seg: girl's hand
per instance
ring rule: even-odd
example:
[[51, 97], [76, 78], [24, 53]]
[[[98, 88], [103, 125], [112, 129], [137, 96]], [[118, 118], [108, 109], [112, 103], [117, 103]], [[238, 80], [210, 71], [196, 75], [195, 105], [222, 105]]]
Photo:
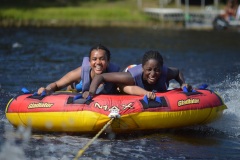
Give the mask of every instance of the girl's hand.
[[51, 88], [49, 87], [43, 88], [45, 87], [40, 87], [42, 88], [39, 88], [37, 93], [39, 94], [37, 95], [40, 95], [45, 91], [47, 95], [49, 95], [53, 92]]
[[92, 99], [94, 95], [94, 94], [88, 91], [85, 91], [82, 95], [83, 98], [85, 99], [89, 98]]
[[191, 85], [186, 83], [182, 84], [181, 88], [183, 91], [185, 86], [186, 87], [189, 93], [190, 92], [193, 90], [193, 89]]
[[153, 101], [156, 97], [156, 94], [153, 92], [147, 92], [146, 94], [148, 98], [149, 99], [153, 99]]

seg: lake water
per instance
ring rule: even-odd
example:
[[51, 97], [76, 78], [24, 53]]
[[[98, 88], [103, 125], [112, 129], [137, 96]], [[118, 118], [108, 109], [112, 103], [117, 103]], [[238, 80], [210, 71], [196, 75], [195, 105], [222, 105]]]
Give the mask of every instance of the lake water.
[[[13, 97], [20, 93], [22, 87], [28, 88], [31, 92], [35, 92], [39, 87], [44, 86], [58, 79], [69, 71], [76, 68], [81, 65], [82, 57], [87, 56], [90, 48], [93, 44], [100, 43], [107, 46], [111, 52], [111, 61], [117, 63], [123, 68], [130, 64], [141, 63], [141, 58], [145, 51], [152, 49], [160, 51], [164, 58], [164, 62], [167, 66], [171, 66], [180, 68], [184, 74], [186, 81], [196, 87], [204, 83], [209, 84], [208, 88], [218, 92], [225, 102], [228, 108], [224, 113], [222, 118], [208, 125], [196, 126], [178, 129], [174, 129], [162, 130], [151, 133], [116, 135], [112, 139], [105, 133], [98, 138], [84, 153], [81, 159], [240, 159], [240, 71], [240, 32], [234, 31], [227, 31], [219, 32], [213, 31], [163, 30], [151, 28], [146, 29], [134, 28], [77, 28], [0, 28], [0, 109], [0, 116], [1, 120], [0, 129], [0, 159], [34, 159], [39, 160], [44, 159], [59, 159], [64, 160], [73, 159], [81, 148], [94, 137], [93, 136], [77, 134], [51, 133], [41, 133], [31, 132], [31, 130], [22, 128], [14, 129], [6, 118], [4, 113], [7, 102]], [[173, 80], [172, 85], [176, 84]]]

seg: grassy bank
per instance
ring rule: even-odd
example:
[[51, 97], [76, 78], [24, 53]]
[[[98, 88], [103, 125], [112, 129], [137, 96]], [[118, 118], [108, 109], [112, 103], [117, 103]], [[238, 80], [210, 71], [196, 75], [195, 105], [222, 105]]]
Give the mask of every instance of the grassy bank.
[[152, 23], [156, 23], [139, 10], [137, 4], [135, 0], [125, 0], [123, 1], [103, 2], [86, 2], [73, 5], [69, 5], [67, 4], [63, 5], [45, 4], [19, 4], [11, 5], [11, 4], [0, 6], [0, 25], [3, 26], [82, 26], [140, 26], [147, 25]]
[[[137, 0], [51, 0], [53, 1], [45, 0], [38, 1], [32, 0], [3, 0], [3, 2], [0, 6], [0, 26], [8, 27], [9, 26], [15, 26], [19, 27], [24, 26], [35, 26], [39, 27], [48, 26], [62, 27], [75, 26], [95, 26], [93, 27], [102, 26], [117, 26], [136, 27], [157, 26], [161, 26], [162, 23], [160, 21], [154, 20], [149, 17], [143, 13], [142, 8], [149, 7], [155, 8], [159, 7], [159, 0], [142, 0], [141, 10], [138, 5]], [[169, 24], [165, 22], [165, 27], [176, 27], [176, 24], [173, 22], [169, 23]], [[197, 10], [201, 9], [201, 6], [190, 6], [190, 10]], [[173, 0], [172, 3], [165, 7], [173, 8], [177, 7]], [[182, 27], [183, 25], [182, 23], [178, 23], [177, 26]], [[180, 7], [184, 10], [184, 4]]]

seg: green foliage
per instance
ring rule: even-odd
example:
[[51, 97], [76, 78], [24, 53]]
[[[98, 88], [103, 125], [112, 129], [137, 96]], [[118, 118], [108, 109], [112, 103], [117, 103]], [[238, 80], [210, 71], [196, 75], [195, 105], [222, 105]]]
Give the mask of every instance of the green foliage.
[[99, 3], [116, 2], [120, 0], [1, 0], [1, 3], [0, 8], [7, 7], [17, 7], [26, 8], [43, 7], [55, 7], [72, 6], [78, 6], [85, 3]]
[[144, 20], [144, 16], [139, 13], [135, 11], [132, 11], [126, 8], [95, 8], [77, 7], [64, 7], [60, 8], [51, 7], [47, 8], [37, 8], [25, 10], [26, 9], [18, 9], [14, 8], [10, 9], [2, 9], [0, 12], [3, 17], [11, 17], [20, 20], [26, 20], [30, 19], [41, 20], [47, 19], [64, 20], [118, 20], [123, 21], [140, 20]]
[[[80, 22], [89, 23], [110, 23], [114, 22], [121, 23], [131, 23], [138, 22], [142, 23], [146, 22], [151, 19], [138, 9], [135, 0], [128, 0], [127, 6], [125, 1], [111, 0], [85, 0], [85, 2], [81, 1], [81, 4], [78, 4], [81, 0], [73, 0], [69, 1], [65, 0], [57, 0], [51, 1], [44, 0], [40, 1], [36, 0], [25, 0], [24, 4], [25, 2], [25, 5], [18, 3], [23, 2], [24, 0], [19, 0], [18, 2], [11, 6], [4, 5], [5, 7], [1, 6], [0, 13], [0, 24], [18, 24], [27, 23], [25, 24], [34, 23], [52, 23], [56, 24], [60, 26], [65, 23], [82, 23]], [[64, 6], [60, 5], [60, 1], [62, 5], [64, 3], [61, 1], [67, 1], [68, 5]], [[71, 5], [76, 2], [78, 5]]]

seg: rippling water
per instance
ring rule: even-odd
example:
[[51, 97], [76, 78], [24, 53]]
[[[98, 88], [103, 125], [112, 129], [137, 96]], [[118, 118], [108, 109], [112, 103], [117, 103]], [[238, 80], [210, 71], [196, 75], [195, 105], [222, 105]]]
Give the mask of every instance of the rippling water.
[[150, 133], [117, 135], [111, 136], [105, 133], [96, 140], [83, 155], [82, 159], [112, 159], [116, 158], [121, 159], [240, 159], [240, 115], [239, 111], [240, 87], [240, 46], [239, 39], [240, 33], [229, 31], [224, 32], [204, 31], [170, 30], [116, 28], [0, 28], [0, 93], [1, 97], [0, 102], [0, 114], [1, 118], [0, 131], [0, 159], [73, 159], [79, 151], [94, 135], [47, 133], [32, 133], [30, 129], [25, 129], [21, 128], [15, 129], [9, 123], [6, 118], [4, 112], [6, 104], [8, 100], [19, 93], [23, 86], [34, 92], [41, 86], [45, 86], [49, 83], [59, 78], [69, 71], [81, 65], [82, 57], [87, 56], [90, 48], [93, 44], [101, 43], [107, 46], [110, 50], [112, 54], [111, 58], [113, 62], [120, 64], [122, 68], [130, 64], [141, 63], [141, 58], [145, 51], [152, 49], [159, 50], [163, 56], [166, 65], [180, 68], [184, 73], [186, 81], [196, 87], [203, 83], [207, 83], [210, 89], [217, 91], [226, 103], [228, 109], [224, 111], [223, 117], [216, 122], [203, 126], [197, 126], [178, 129], [162, 130]]

